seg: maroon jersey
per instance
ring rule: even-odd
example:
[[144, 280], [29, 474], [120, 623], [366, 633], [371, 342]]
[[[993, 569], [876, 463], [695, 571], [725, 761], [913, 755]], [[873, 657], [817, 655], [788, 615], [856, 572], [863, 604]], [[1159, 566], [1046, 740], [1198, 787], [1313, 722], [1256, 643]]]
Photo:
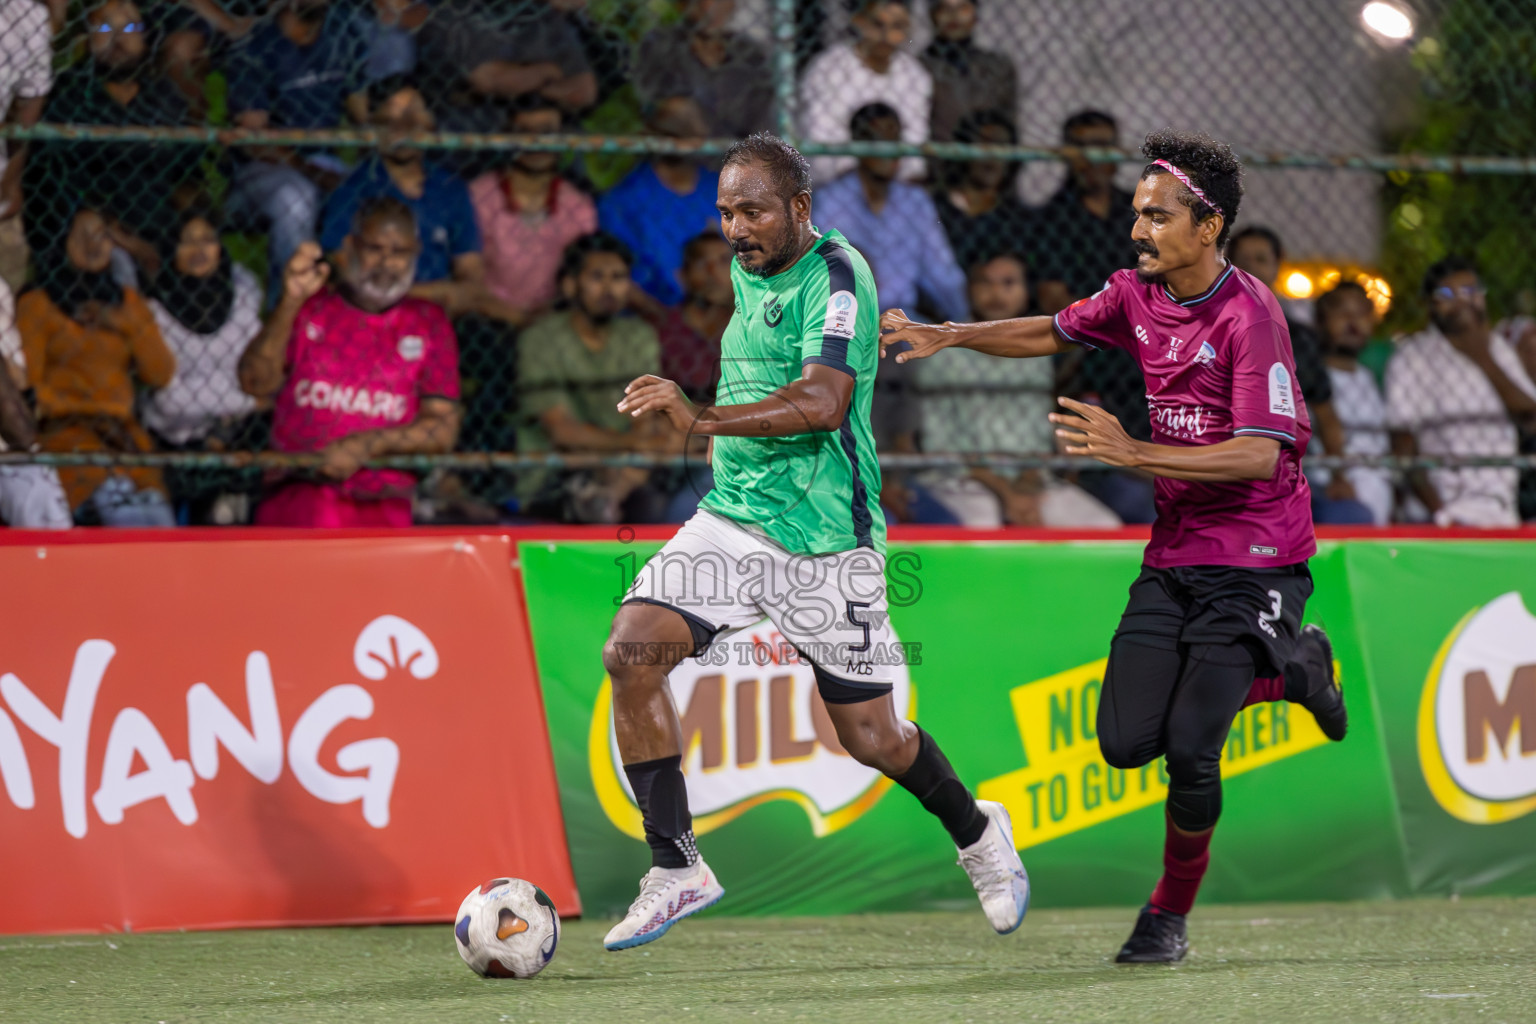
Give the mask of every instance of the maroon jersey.
[[1249, 275], [1230, 266], [1205, 293], [1176, 300], [1164, 285], [1141, 282], [1134, 270], [1118, 270], [1098, 293], [1057, 313], [1053, 326], [1063, 340], [1093, 348], [1116, 347], [1135, 355], [1143, 371], [1154, 443], [1179, 447], [1213, 444], [1246, 434], [1279, 440], [1281, 452], [1274, 474], [1267, 480], [1211, 483], [1156, 477], [1156, 518], [1144, 562], [1155, 569], [1189, 565], [1281, 566], [1304, 561], [1316, 552], [1308, 485], [1300, 464], [1312, 431], [1305, 404], [1297, 387], [1293, 351], [1283, 314], [1269, 289]]

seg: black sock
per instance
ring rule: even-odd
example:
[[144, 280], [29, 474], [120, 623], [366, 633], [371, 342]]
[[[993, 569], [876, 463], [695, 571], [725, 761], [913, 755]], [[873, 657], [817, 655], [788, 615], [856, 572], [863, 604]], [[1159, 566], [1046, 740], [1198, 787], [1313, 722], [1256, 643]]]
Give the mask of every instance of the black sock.
[[959, 780], [950, 763], [928, 733], [918, 727], [920, 746], [916, 759], [905, 774], [894, 780], [918, 798], [922, 806], [941, 821], [958, 847], [963, 849], [973, 844], [980, 838], [988, 823], [972, 795]]
[[642, 814], [645, 834], [652, 851], [653, 866], [673, 869], [690, 867], [699, 860], [691, 825], [685, 781], [681, 769], [681, 755], [676, 755], [623, 766]]

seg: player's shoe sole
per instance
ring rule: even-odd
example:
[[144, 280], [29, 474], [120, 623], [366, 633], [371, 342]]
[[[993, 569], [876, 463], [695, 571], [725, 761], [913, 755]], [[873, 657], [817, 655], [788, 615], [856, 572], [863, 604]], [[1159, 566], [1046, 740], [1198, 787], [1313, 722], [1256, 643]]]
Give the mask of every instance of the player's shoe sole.
[[1347, 733], [1348, 717], [1343, 694], [1335, 675], [1333, 649], [1325, 632], [1315, 624], [1304, 627], [1298, 640], [1294, 657], [1286, 671], [1302, 671], [1306, 681], [1306, 694], [1298, 703], [1312, 714], [1322, 732], [1332, 741], [1341, 741]]
[[1134, 931], [1115, 958], [1117, 963], [1176, 963], [1184, 958], [1188, 950], [1186, 920], [1183, 915], [1154, 912], [1149, 904], [1141, 909]]
[[[653, 942], [665, 935], [673, 925], [717, 904], [724, 895], [724, 890], [709, 868], [703, 867], [704, 879], [699, 883], [678, 885], [672, 893], [665, 893], [644, 911], [651, 915], [651, 920], [632, 935], [605, 939], [604, 948], [609, 951], [620, 951]], [[622, 927], [622, 921], [610, 934]]]

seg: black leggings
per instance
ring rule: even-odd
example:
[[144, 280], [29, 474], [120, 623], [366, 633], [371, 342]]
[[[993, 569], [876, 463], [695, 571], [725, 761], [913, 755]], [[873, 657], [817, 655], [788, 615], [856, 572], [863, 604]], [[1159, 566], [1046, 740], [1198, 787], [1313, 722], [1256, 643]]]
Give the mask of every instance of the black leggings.
[[1256, 677], [1253, 652], [1241, 643], [1182, 643], [1154, 633], [1122, 632], [1112, 642], [1097, 717], [1098, 737], [1105, 760], [1116, 769], [1134, 769], [1165, 755], [1170, 782], [1167, 804], [1169, 817], [1180, 830], [1197, 833], [1215, 825], [1221, 810], [1220, 758], [1232, 724]]

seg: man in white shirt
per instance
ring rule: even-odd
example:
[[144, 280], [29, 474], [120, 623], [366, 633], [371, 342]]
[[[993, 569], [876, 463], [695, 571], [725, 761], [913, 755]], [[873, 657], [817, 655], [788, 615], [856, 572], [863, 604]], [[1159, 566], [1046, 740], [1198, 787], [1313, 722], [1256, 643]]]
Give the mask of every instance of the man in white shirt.
[[[1536, 334], [1527, 329], [1519, 339], [1512, 339], [1501, 325], [1489, 326], [1485, 290], [1472, 263], [1450, 257], [1429, 268], [1424, 283], [1432, 326], [1402, 340], [1386, 371], [1387, 414], [1394, 450], [1397, 454], [1515, 456], [1519, 447], [1519, 431], [1536, 431]], [[1471, 467], [1416, 471], [1408, 477], [1414, 493], [1436, 524], [1443, 526], [1505, 527], [1518, 525], [1517, 492], [1518, 472], [1515, 468]]]
[[[921, 144], [929, 139], [933, 82], [929, 72], [918, 59], [901, 48], [909, 39], [911, 24], [909, 0], [861, 0], [851, 22], [858, 34], [854, 41], [831, 46], [808, 63], [800, 82], [799, 122], [802, 137], [817, 142], [848, 142], [852, 115], [867, 104], [886, 103], [897, 111], [902, 127], [902, 141]], [[855, 167], [854, 157], [812, 157], [811, 162], [814, 182], [824, 185]], [[907, 181], [923, 177], [924, 160], [911, 156], [901, 161], [899, 176]]]
[[[1343, 430], [1343, 455], [1385, 456], [1391, 452], [1385, 401], [1373, 372], [1359, 362], [1361, 353], [1369, 343], [1376, 323], [1375, 309], [1365, 289], [1357, 283], [1346, 280], [1317, 299], [1316, 324], [1321, 339], [1324, 361], [1332, 387], [1332, 405]], [[1336, 500], [1354, 499], [1368, 508], [1375, 526], [1391, 523], [1394, 501], [1393, 473], [1386, 469], [1357, 467], [1331, 474], [1326, 483], [1327, 497]]]
[[[0, 0], [0, 79], [0, 122], [9, 120], [28, 128], [41, 119], [52, 80], [51, 27], [47, 8], [34, 0]], [[26, 142], [0, 143], [0, 279], [15, 289], [24, 280], [28, 255], [19, 217], [22, 205], [22, 178], [27, 150]]]

